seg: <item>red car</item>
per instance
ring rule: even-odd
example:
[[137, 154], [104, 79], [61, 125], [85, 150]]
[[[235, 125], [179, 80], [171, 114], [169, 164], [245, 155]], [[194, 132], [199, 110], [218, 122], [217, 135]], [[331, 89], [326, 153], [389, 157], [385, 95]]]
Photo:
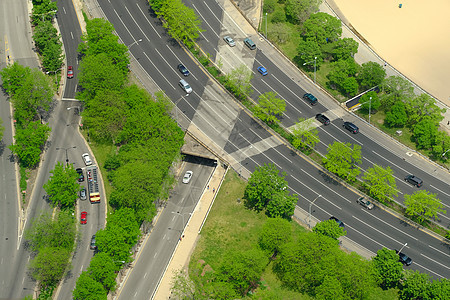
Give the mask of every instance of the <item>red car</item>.
[[88, 212], [85, 211], [81, 212], [81, 216], [80, 221], [81, 224], [87, 224], [87, 213]]
[[68, 78], [70, 79], [74, 77], [73, 67], [72, 66], [68, 66], [67, 71], [67, 78]]

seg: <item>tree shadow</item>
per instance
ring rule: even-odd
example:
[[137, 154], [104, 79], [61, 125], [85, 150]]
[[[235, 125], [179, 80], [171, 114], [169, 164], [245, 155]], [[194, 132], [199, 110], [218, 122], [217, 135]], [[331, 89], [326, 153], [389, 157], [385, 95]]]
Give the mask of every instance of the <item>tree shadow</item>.
[[327, 173], [322, 171], [323, 170], [318, 170], [318, 173], [323, 179], [326, 183], [331, 184], [335, 186], [337, 186], [341, 184], [341, 183], [332, 177]]

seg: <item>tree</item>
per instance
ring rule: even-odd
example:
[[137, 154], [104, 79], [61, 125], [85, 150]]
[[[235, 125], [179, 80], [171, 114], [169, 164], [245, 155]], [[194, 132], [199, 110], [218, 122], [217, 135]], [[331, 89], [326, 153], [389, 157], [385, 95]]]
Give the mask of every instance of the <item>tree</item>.
[[345, 60], [339, 60], [330, 64], [331, 70], [327, 76], [329, 80], [328, 84], [331, 88], [340, 90], [346, 93], [354, 92], [356, 86], [357, 91], [357, 84], [356, 80], [352, 80], [348, 81], [348, 78], [356, 75], [359, 69], [359, 65], [352, 59]]
[[62, 209], [65, 209], [74, 207], [79, 192], [81, 188], [77, 182], [78, 175], [71, 164], [64, 167], [63, 163], [59, 162], [56, 165], [54, 170], [50, 171], [52, 175], [46, 184], [44, 184], [44, 188], [54, 206], [58, 206]]
[[333, 42], [338, 40], [342, 33], [341, 23], [340, 19], [323, 12], [319, 12], [311, 15], [304, 23], [302, 27], [302, 35], [308, 40], [316, 40], [320, 47], [330, 42]]
[[316, 288], [316, 298], [314, 299], [318, 299], [329, 300], [327, 299], [341, 300], [345, 299], [344, 296], [345, 292], [340, 282], [336, 277], [332, 276], [325, 276], [325, 277], [321, 285]]
[[255, 115], [263, 121], [269, 124], [278, 124], [278, 116], [280, 116], [285, 112], [286, 104], [284, 100], [277, 97], [277, 94], [273, 92], [267, 92], [259, 96], [259, 103], [255, 107]]
[[99, 252], [104, 252], [110, 256], [111, 256], [113, 260], [118, 262], [123, 261], [128, 262], [130, 259], [130, 253], [131, 245], [127, 244], [124, 238], [126, 234], [125, 230], [120, 227], [116, 225], [117, 226], [107, 226], [107, 228], [97, 231], [96, 236], [96, 243]]
[[266, 0], [265, 2], [264, 0], [263, 9], [264, 11], [270, 14], [275, 10], [277, 4], [277, 0]]
[[390, 76], [382, 82], [381, 86], [383, 91], [386, 95], [381, 98], [382, 106], [385, 109], [389, 109], [396, 103], [400, 101], [406, 103], [410, 99], [415, 98], [414, 89], [409, 81], [401, 77], [397, 76]]
[[419, 271], [405, 270], [405, 278], [402, 285], [401, 291], [399, 294], [399, 299], [434, 299], [430, 297], [431, 279], [430, 275], [424, 273], [420, 273]]
[[419, 149], [428, 149], [432, 148], [432, 146], [436, 144], [436, 137], [438, 133], [438, 123], [433, 120], [429, 118], [426, 118], [416, 124], [413, 129], [413, 136]]
[[21, 65], [16, 61], [12, 64], [7, 66], [0, 71], [0, 75], [2, 78], [2, 85], [5, 90], [10, 96], [14, 96], [17, 92], [17, 90], [21, 88], [23, 79], [31, 75], [31, 70], [29, 67], [25, 67]]
[[190, 279], [188, 274], [183, 270], [179, 270], [173, 273], [171, 284], [171, 294], [177, 299], [197, 299], [197, 295], [196, 290], [195, 283]]
[[450, 280], [445, 278], [441, 278], [440, 280], [434, 280], [431, 285], [429, 290], [430, 292], [430, 299], [446, 299], [450, 293]]
[[265, 164], [262, 166], [257, 167], [253, 173], [248, 181], [247, 185], [244, 192], [244, 198], [248, 207], [253, 209], [257, 211], [261, 211], [266, 208], [267, 204], [272, 198], [274, 194], [281, 191], [287, 187], [287, 182], [285, 179], [285, 175], [283, 172], [281, 177], [278, 175], [279, 171], [274, 164]]
[[51, 22], [54, 15], [53, 11], [57, 11], [58, 10], [57, 5], [56, 3], [50, 0], [34, 0], [33, 3], [32, 17], [31, 17], [33, 25], [39, 25], [46, 22], [50, 23]]
[[124, 239], [127, 244], [132, 245], [136, 244], [140, 235], [139, 223], [137, 222], [134, 210], [125, 207], [115, 210], [114, 213], [109, 214], [107, 219], [109, 226], [120, 226], [120, 228], [124, 230]]
[[341, 87], [341, 91], [345, 94], [349, 96], [355, 96], [357, 93], [359, 88], [358, 85], [357, 81], [355, 77], [346, 77], [342, 83]]
[[331, 52], [332, 56], [333, 56], [334, 60], [346, 59], [353, 58], [354, 56], [358, 51], [358, 47], [359, 45], [354, 39], [350, 38], [344, 38], [342, 39], [338, 39], [336, 42], [332, 43], [333, 48]]
[[391, 201], [392, 196], [397, 196], [398, 192], [392, 170], [389, 166], [385, 168], [375, 164], [374, 163], [373, 167], [367, 169], [366, 173], [362, 177], [363, 183], [365, 188], [368, 192], [370, 196], [381, 201]]
[[301, 118], [299, 118], [299, 122], [295, 124], [295, 128], [293, 130], [294, 140], [293, 138], [292, 144], [295, 148], [310, 151], [313, 149], [320, 140], [318, 135], [318, 131], [316, 127], [313, 127], [313, 119], [304, 120]]
[[328, 151], [327, 155], [323, 159], [324, 166], [331, 172], [336, 174], [340, 177], [345, 179], [349, 181], [354, 181], [360, 172], [356, 165], [361, 163], [361, 147], [358, 145], [353, 145], [353, 150], [350, 143], [341, 143], [335, 141], [333, 144], [328, 146]]
[[435, 158], [439, 160], [445, 161], [449, 159], [450, 157], [450, 151], [446, 152], [450, 147], [450, 137], [447, 132], [443, 131], [438, 131], [436, 136], [435, 137], [435, 143], [433, 146], [432, 153]]
[[440, 108], [435, 104], [435, 100], [426, 94], [422, 94], [413, 98], [407, 99], [405, 107], [408, 115], [408, 123], [411, 127], [419, 123], [425, 119], [429, 119], [437, 123], [438, 123], [444, 119], [443, 113], [447, 112], [445, 108]]
[[294, 213], [295, 207], [298, 200], [296, 195], [289, 196], [289, 190], [283, 190], [274, 193], [271, 198], [266, 207], [266, 213], [269, 217], [273, 218], [280, 217], [290, 219]]
[[73, 300], [107, 300], [107, 293], [103, 287], [101, 283], [92, 278], [87, 271], [83, 271], [80, 275], [76, 282], [76, 286], [73, 292]]
[[266, 220], [266, 221], [260, 231], [258, 240], [259, 246], [270, 254], [270, 256], [275, 257], [282, 246], [292, 240], [292, 228], [290, 223], [288, 220], [280, 218], [270, 218]]
[[68, 260], [71, 252], [71, 250], [66, 249], [62, 248], [48, 247], [43, 247], [32, 261], [31, 261], [29, 266], [32, 277], [36, 280], [39, 281], [41, 286], [45, 287], [57, 284], [61, 278], [68, 264]]
[[346, 231], [341, 227], [338, 225], [336, 221], [332, 220], [328, 220], [317, 223], [314, 227], [313, 230], [315, 233], [330, 237], [337, 240], [339, 237], [344, 236], [346, 235]]
[[[271, 23], [275, 24], [274, 25], [278, 23], [285, 23], [286, 21], [286, 14], [284, 9], [282, 8], [276, 8], [274, 12], [272, 14]], [[286, 26], [288, 25], [286, 24], [285, 24]], [[285, 27], [284, 25], [283, 27]], [[286, 29], [287, 31], [287, 28]]]
[[[288, 25], [283, 22], [277, 22], [279, 23], [274, 23], [270, 26], [267, 33], [270, 40], [274, 40], [279, 44], [285, 44], [291, 37], [290, 29]], [[281, 9], [276, 11], [282, 13]], [[272, 21], [273, 22], [273, 18]]]
[[405, 195], [405, 199], [404, 203], [406, 207], [405, 213], [410, 216], [415, 218], [421, 223], [425, 221], [430, 218], [438, 219], [437, 214], [441, 213], [445, 214], [447, 212], [441, 208], [443, 208], [443, 206], [440, 199], [436, 198], [436, 194], [434, 194], [424, 190], [422, 190], [410, 195]]
[[382, 248], [377, 251], [377, 255], [372, 258], [372, 263], [376, 272], [377, 280], [381, 285], [383, 289], [396, 288], [400, 282], [403, 277], [403, 269], [402, 265], [398, 260], [398, 254], [394, 250], [390, 250], [386, 248]]
[[371, 113], [378, 110], [381, 105], [378, 95], [375, 91], [371, 91], [366, 93], [360, 98], [361, 108], [363, 111], [367, 112], [371, 111]]
[[312, 13], [317, 12], [322, 1], [323, 0], [286, 0], [285, 8], [287, 16], [290, 17], [290, 21], [293, 23], [298, 24], [305, 22], [309, 18]]
[[3, 125], [2, 127], [3, 121], [0, 117], [0, 143], [2, 139], [4, 134], [5, 127]]
[[42, 59], [43, 68], [49, 72], [53, 72], [54, 73], [59, 71], [64, 61], [65, 56], [64, 56], [61, 43], [59, 40], [52, 40], [45, 48], [42, 53], [43, 56]]
[[97, 253], [91, 260], [88, 270], [90, 277], [96, 281], [102, 284], [103, 288], [107, 291], [114, 290], [116, 283], [116, 273], [115, 273], [118, 269], [111, 257], [105, 253]]
[[393, 127], [401, 127], [405, 126], [406, 123], [408, 118], [406, 111], [405, 105], [404, 103], [400, 101], [401, 102], [396, 102], [387, 113], [384, 121], [387, 126], [392, 128]]
[[314, 68], [314, 60], [315, 62], [317, 70], [323, 61], [322, 53], [320, 47], [317, 42], [318, 41], [312, 40], [305, 40], [301, 39], [299, 43], [297, 50], [298, 54], [295, 58], [296, 63], [299, 67], [303, 67], [303, 63], [309, 63], [306, 65], [309, 69]]
[[238, 67], [234, 69], [226, 76], [227, 80], [226, 85], [235, 95], [241, 99], [245, 99], [248, 96], [253, 92], [251, 85], [251, 80], [253, 77], [252, 73], [245, 64], [243, 64]]
[[362, 64], [360, 72], [358, 74], [357, 79], [361, 87], [365, 89], [371, 88], [380, 85], [383, 81], [386, 75], [386, 72], [384, 68], [379, 64], [375, 62], [371, 62], [364, 63]]

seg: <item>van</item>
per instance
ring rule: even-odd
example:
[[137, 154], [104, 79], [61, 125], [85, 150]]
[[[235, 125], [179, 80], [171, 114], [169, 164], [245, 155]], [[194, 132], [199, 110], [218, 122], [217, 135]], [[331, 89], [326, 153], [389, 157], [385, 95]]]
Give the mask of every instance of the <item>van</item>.
[[188, 94], [192, 93], [192, 89], [188, 83], [183, 79], [182, 78], [179, 82], [179, 86]]
[[256, 44], [249, 38], [245, 38], [244, 41], [244, 43], [249, 49], [254, 50], [256, 49]]

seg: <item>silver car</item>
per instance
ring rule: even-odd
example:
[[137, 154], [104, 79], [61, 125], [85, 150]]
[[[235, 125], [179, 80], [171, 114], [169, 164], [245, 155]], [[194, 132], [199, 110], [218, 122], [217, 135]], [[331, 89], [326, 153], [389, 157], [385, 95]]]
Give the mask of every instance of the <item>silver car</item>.
[[188, 94], [192, 93], [192, 89], [188, 83], [183, 79], [179, 81], [179, 86]]
[[187, 171], [184, 176], [183, 178], [183, 182], [184, 184], [188, 184], [190, 181], [193, 175], [193, 172], [191, 171]]
[[361, 197], [357, 200], [357, 204], [358, 203], [370, 210], [373, 209], [374, 206], [373, 203], [372, 203], [363, 197]]
[[226, 36], [223, 38], [224, 40], [230, 47], [234, 47], [236, 45], [234, 40], [230, 37], [228, 36]]
[[82, 200], [86, 200], [87, 198], [86, 188], [83, 187], [81, 191], [80, 192], [80, 199]]

